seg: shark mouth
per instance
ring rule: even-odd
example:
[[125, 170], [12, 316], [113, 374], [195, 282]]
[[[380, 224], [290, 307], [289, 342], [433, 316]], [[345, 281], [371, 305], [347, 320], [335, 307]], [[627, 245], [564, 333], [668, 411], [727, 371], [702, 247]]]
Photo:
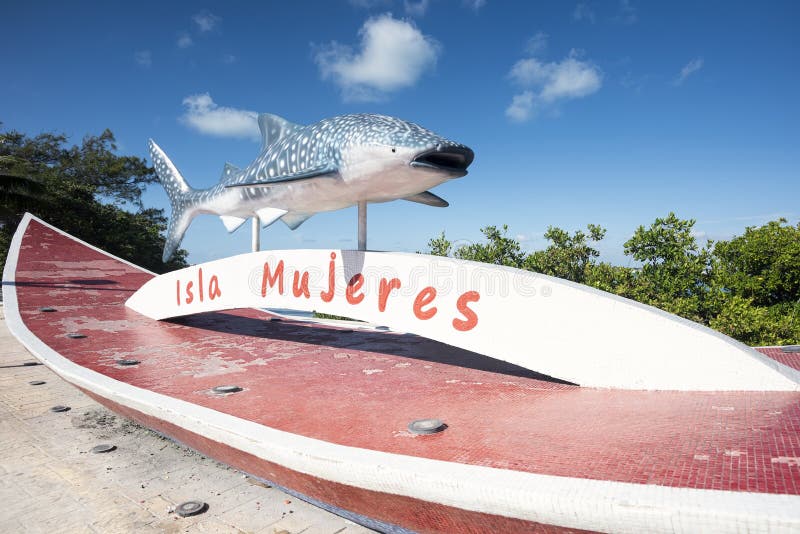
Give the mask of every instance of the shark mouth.
[[421, 153], [414, 158], [409, 164], [413, 167], [443, 171], [456, 176], [463, 176], [467, 174], [467, 168], [472, 162], [474, 158], [474, 152], [470, 149], [466, 147], [446, 146], [439, 145], [435, 148]]

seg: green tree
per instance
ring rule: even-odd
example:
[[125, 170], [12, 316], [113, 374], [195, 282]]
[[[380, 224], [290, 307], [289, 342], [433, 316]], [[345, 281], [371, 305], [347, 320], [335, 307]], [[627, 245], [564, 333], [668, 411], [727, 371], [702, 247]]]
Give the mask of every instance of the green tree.
[[800, 343], [800, 224], [796, 226], [788, 225], [784, 218], [758, 227], [748, 227], [743, 235], [716, 244], [714, 248], [713, 279], [715, 312], [710, 321], [710, 326], [747, 343], [758, 345], [789, 344]]
[[797, 302], [800, 298], [800, 223], [796, 226], [788, 225], [786, 220], [782, 218], [759, 227], [748, 227], [743, 235], [730, 240], [718, 242], [714, 248], [715, 265], [714, 270], [716, 283], [734, 295], [749, 299], [757, 306], [770, 306], [782, 303]]
[[710, 319], [709, 326], [744, 343], [751, 345], [783, 345], [800, 343], [800, 303], [790, 303], [780, 304], [768, 307], [754, 305], [752, 300], [736, 295], [727, 294], [720, 301], [717, 313]]
[[452, 242], [447, 239], [443, 230], [438, 237], [432, 238], [428, 241], [428, 251], [427, 253], [431, 255], [449, 257], [452, 253], [453, 246]]
[[586, 269], [586, 278], [583, 283], [601, 290], [628, 298], [636, 299], [636, 285], [637, 281], [635, 271], [628, 267], [620, 266], [616, 266], [606, 262], [593, 263]]
[[591, 245], [605, 238], [606, 230], [599, 225], [589, 224], [587, 228], [588, 234], [579, 229], [571, 235], [566, 231], [557, 227], [549, 226], [544, 236], [550, 243], [544, 250], [536, 251], [528, 256], [525, 261], [526, 269], [580, 283], [584, 283], [590, 268], [600, 252]]
[[141, 195], [147, 185], [157, 181], [154, 171], [143, 159], [131, 156], [120, 156], [115, 153], [117, 149], [113, 133], [107, 129], [98, 136], [86, 135], [80, 145], [66, 146], [68, 139], [63, 134], [43, 133], [32, 138], [18, 131], [0, 132], [0, 165], [9, 174], [42, 180], [51, 187], [51, 192], [58, 192], [49, 182], [69, 184], [118, 205], [128, 203], [141, 208]]
[[2, 205], [0, 212], [0, 263], [4, 263], [8, 245], [15, 229], [24, 212], [28, 211], [71, 234], [143, 267], [159, 272], [186, 266], [186, 252], [181, 249], [167, 265], [160, 261], [167, 221], [161, 210], [143, 209], [140, 196], [147, 185], [156, 181], [154, 171], [141, 158], [117, 155], [114, 135], [108, 129], [98, 136], [86, 136], [79, 145], [69, 146], [66, 136], [47, 132], [32, 138], [14, 130], [0, 133], [0, 173], [5, 177], [0, 192]]
[[707, 300], [711, 272], [711, 240], [703, 247], [698, 245], [693, 230], [696, 220], [680, 220], [672, 211], [666, 218], [657, 218], [649, 227], [639, 226], [632, 237], [624, 245], [625, 254], [642, 263], [641, 269], [636, 273], [632, 296], [636, 299], [690, 319], [707, 323]]
[[507, 236], [508, 226], [504, 224], [501, 230], [494, 226], [483, 227], [481, 231], [487, 239], [487, 243], [475, 243], [459, 247], [453, 252], [456, 258], [519, 268], [524, 266], [526, 255], [518, 241]]
[[[19, 213], [40, 208], [47, 203], [45, 198], [46, 190], [43, 184], [39, 181], [26, 176], [19, 176], [11, 174], [0, 174], [0, 225], [8, 224], [14, 221]], [[7, 162], [11, 158], [5, 158]]]

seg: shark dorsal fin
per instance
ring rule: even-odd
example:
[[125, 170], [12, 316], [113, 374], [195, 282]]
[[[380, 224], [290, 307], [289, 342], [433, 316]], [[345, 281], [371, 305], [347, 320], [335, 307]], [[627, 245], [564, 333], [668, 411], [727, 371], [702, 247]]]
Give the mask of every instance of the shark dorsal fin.
[[223, 169], [221, 180], [230, 179], [237, 175], [241, 172], [240, 168], [234, 165], [229, 162], [226, 162]]
[[262, 150], [294, 131], [302, 126], [292, 123], [285, 119], [276, 115], [267, 113], [263, 113], [258, 115], [258, 122], [262, 137]]

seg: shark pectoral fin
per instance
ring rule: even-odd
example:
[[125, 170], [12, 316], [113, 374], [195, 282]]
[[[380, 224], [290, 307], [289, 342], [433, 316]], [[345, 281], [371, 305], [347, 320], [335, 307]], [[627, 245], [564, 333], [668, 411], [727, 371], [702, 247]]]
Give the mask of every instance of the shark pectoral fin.
[[301, 213], [299, 212], [289, 212], [280, 219], [292, 230], [294, 230], [300, 226], [304, 222], [314, 214]]
[[241, 173], [241, 169], [230, 163], [226, 162], [222, 171], [221, 180], [230, 179], [235, 176]]
[[232, 184], [225, 186], [226, 188], [259, 187], [266, 187], [304, 180], [320, 178], [334, 178], [338, 176], [338, 169], [335, 167], [324, 165], [289, 174], [276, 176], [263, 181], [242, 183]]
[[287, 210], [276, 208], [271, 208], [267, 207], [256, 210], [256, 214], [257, 214], [261, 222], [263, 227], [269, 226], [277, 220], [286, 214], [287, 214]]
[[239, 217], [234, 216], [222, 215], [220, 217], [225, 227], [229, 233], [231, 233], [238, 229], [247, 219]]
[[438, 196], [428, 191], [425, 191], [409, 197], [405, 197], [404, 200], [406, 200], [423, 204], [435, 207], [448, 207], [449, 203], [445, 200]]

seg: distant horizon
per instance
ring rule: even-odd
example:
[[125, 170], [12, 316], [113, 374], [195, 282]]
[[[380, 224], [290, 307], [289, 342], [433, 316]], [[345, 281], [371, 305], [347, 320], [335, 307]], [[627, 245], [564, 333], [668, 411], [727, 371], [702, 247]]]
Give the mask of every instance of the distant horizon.
[[[369, 246], [373, 250], [422, 251], [443, 229], [450, 241], [481, 242], [480, 227], [506, 225], [527, 251], [546, 248], [543, 234], [549, 224], [572, 233], [592, 222], [609, 230], [598, 246], [602, 261], [631, 267], [622, 245], [636, 230], [673, 211], [682, 219], [694, 219], [698, 242], [726, 240], [781, 216], [794, 226], [800, 221], [800, 137], [800, 106], [794, 94], [800, 77], [800, 37], [794, 26], [800, 11], [797, 3], [714, 5], [687, 3], [656, 5], [633, 1], [504, 5], [495, 1], [452, 1], [344, 0], [250, 7], [245, 11], [224, 3], [111, 5], [89, 2], [77, 5], [11, 4], [0, 22], [0, 42], [7, 82], [0, 87], [1, 128], [35, 135], [47, 130], [67, 134], [73, 144], [108, 127], [117, 137], [119, 153], [147, 158], [146, 139], [155, 139], [194, 188], [215, 185], [226, 161], [244, 168], [258, 153], [256, 112], [272, 112], [302, 125], [345, 113], [372, 112], [408, 119], [474, 149], [476, 156], [469, 175], [432, 190], [451, 204], [443, 209], [402, 202], [369, 206]], [[292, 233], [280, 222], [262, 231], [262, 248], [356, 248], [356, 209], [317, 214]], [[193, 264], [250, 250], [249, 224], [229, 236], [217, 217], [201, 216], [192, 224], [183, 243]], [[159, 184], [144, 193], [144, 205], [169, 210], [168, 198]]]

